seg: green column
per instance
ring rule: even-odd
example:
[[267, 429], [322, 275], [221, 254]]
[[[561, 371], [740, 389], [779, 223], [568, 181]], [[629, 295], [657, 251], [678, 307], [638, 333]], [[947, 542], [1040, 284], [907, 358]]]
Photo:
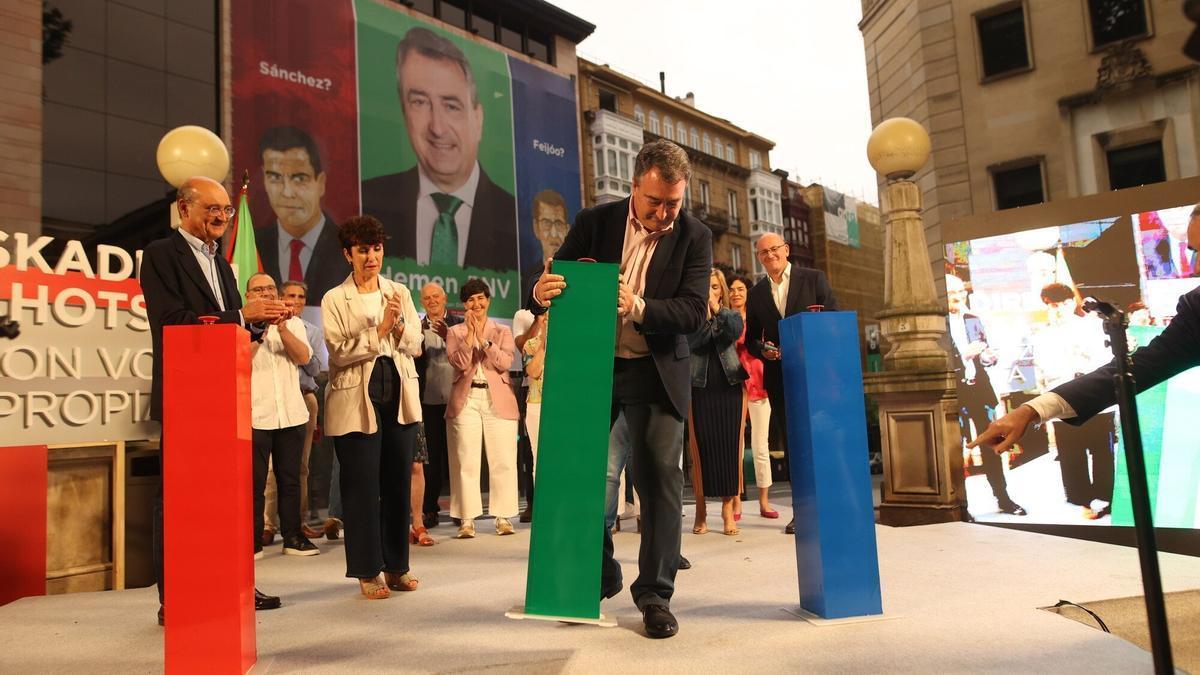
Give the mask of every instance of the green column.
[[532, 528], [528, 568], [525, 616], [599, 620], [600, 586], [605, 490], [612, 391], [618, 268], [615, 264], [555, 261], [552, 270], [566, 278], [567, 288], [553, 303], [549, 320], [535, 488], [537, 501]]

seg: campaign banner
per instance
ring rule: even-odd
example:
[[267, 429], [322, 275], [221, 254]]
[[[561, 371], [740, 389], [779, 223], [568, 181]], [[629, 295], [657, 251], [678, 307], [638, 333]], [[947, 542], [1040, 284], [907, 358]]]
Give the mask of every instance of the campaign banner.
[[858, 203], [856, 199], [825, 187], [823, 191], [824, 197], [824, 220], [827, 240], [857, 248], [861, 246], [857, 209]]
[[[444, 287], [452, 307], [461, 307], [457, 292], [468, 278], [483, 278], [492, 293], [492, 315], [510, 318], [521, 305], [521, 281], [522, 255], [540, 261], [540, 230], [549, 241], [578, 208], [579, 172], [576, 108], [571, 80], [508, 56], [491, 43], [444, 29], [429, 20], [371, 0], [356, 0], [362, 192], [362, 209], [382, 220], [390, 236], [385, 248], [385, 274], [415, 291], [431, 281]], [[557, 192], [562, 200], [542, 194], [543, 212], [539, 217], [533, 202], [544, 191]], [[540, 219], [549, 225], [539, 230], [534, 222]]]
[[232, 13], [233, 169], [235, 184], [247, 170], [250, 177], [249, 199], [257, 247], [263, 269], [279, 283], [294, 278], [305, 282], [308, 288], [305, 318], [319, 323], [321, 299], [328, 290], [344, 281], [351, 270], [343, 255], [337, 232], [338, 224], [359, 213], [359, 176], [356, 63], [353, 8], [348, 1], [308, 0], [270, 0], [234, 4]]
[[559, 246], [581, 202], [578, 115], [574, 82], [549, 68], [505, 53], [498, 45], [447, 27], [398, 5], [376, 0], [262, 0], [237, 4], [233, 12], [233, 136], [235, 177], [248, 168], [257, 247], [264, 269], [280, 282], [301, 277], [308, 286], [306, 319], [318, 323], [320, 298], [350, 273], [336, 234], [337, 225], [360, 213], [377, 217], [385, 227], [383, 275], [409, 287], [419, 305], [420, 289], [432, 281], [447, 291], [449, 308], [461, 308], [458, 292], [467, 279], [479, 277], [490, 285], [493, 316], [510, 318], [522, 304], [522, 280]]
[[153, 361], [145, 301], [135, 275], [142, 255], [102, 244], [89, 256], [79, 240], [66, 241], [58, 261], [51, 267], [42, 251], [57, 248], [52, 237], [0, 231], [0, 316], [17, 322], [20, 334], [13, 338], [0, 336], [0, 379], [5, 383], [0, 394], [0, 437], [5, 445], [85, 443], [156, 438], [159, 424], [148, 420]]

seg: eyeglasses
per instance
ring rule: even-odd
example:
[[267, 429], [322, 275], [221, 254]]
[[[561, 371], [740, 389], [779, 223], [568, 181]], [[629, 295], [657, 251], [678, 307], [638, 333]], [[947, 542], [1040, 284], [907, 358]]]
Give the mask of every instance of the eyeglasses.
[[779, 253], [789, 245], [785, 244], [780, 244], [757, 251], [757, 257], [764, 258], [771, 254], [775, 254]]
[[247, 287], [247, 292], [260, 293], [271, 292], [275, 292], [277, 289], [275, 285], [271, 284], [272, 285], [267, 285], [252, 287]]
[[567, 229], [567, 224], [565, 220], [560, 219], [538, 218], [537, 223], [541, 228], [548, 229], [552, 228], [557, 231], [561, 231]]
[[210, 218], [216, 218], [222, 215], [227, 219], [232, 219], [236, 213], [236, 209], [231, 205], [226, 206], [214, 205], [211, 205], [201, 208], [205, 209]]

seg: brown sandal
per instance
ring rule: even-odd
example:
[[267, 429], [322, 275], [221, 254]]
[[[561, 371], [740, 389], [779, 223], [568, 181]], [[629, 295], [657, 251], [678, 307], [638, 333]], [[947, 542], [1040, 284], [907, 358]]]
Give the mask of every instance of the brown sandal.
[[378, 575], [370, 579], [359, 579], [360, 589], [363, 596], [370, 600], [385, 599], [390, 597], [389, 586], [382, 581]]
[[423, 526], [416, 526], [411, 528], [410, 533], [410, 543], [426, 547], [435, 545], [435, 541], [428, 533], [427, 529]]
[[407, 572], [400, 575], [385, 572], [384, 576], [387, 588], [395, 591], [406, 592], [417, 590], [419, 580]]

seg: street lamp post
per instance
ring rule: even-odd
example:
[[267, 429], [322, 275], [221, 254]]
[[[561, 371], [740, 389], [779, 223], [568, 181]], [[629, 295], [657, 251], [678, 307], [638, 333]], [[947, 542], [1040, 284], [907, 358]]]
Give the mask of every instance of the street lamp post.
[[867, 155], [874, 169], [888, 180], [882, 202], [886, 226], [884, 309], [876, 315], [887, 348], [883, 358], [884, 371], [864, 375], [864, 389], [878, 403], [884, 473], [879, 520], [887, 525], [910, 525], [961, 520], [966, 515], [962, 476], [962, 456], [955, 374], [949, 367], [949, 355], [944, 345], [946, 330], [945, 307], [935, 291], [921, 213], [921, 191], [912, 179], [930, 157], [930, 139], [922, 125], [908, 118], [891, 118], [877, 125], [867, 145]]

